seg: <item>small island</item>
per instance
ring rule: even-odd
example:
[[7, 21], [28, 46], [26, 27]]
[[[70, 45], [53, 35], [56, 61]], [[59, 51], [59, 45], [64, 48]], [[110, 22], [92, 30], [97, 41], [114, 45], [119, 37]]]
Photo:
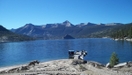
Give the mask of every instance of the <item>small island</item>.
[[68, 34], [64, 36], [63, 39], [76, 39], [70, 35], [69, 36]]

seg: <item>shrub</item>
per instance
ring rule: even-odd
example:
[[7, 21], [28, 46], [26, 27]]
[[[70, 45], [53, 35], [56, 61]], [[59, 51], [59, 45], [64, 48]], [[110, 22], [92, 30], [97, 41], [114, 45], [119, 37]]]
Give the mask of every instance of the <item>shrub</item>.
[[114, 67], [115, 64], [116, 66], [119, 62], [119, 58], [118, 58], [116, 53], [114, 52], [113, 52], [110, 58], [110, 67]]

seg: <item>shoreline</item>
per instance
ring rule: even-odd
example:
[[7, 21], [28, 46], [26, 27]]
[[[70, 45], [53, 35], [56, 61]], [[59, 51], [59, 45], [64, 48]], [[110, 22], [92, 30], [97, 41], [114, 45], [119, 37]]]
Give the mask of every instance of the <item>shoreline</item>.
[[119, 41], [125, 41], [132, 42], [132, 39], [124, 39], [126, 38], [122, 39], [117, 38], [112, 40]]
[[93, 61], [85, 61], [81, 60], [69, 59], [60, 59], [58, 60], [53, 60], [44, 62], [40, 62], [39, 64], [32, 65], [26, 64], [11, 66], [5, 67], [1, 67], [0, 70], [0, 75], [34, 75], [32, 74], [37, 75], [59, 75], [57, 74], [62, 75], [72, 75], [70, 74], [79, 75], [83, 74], [98, 75], [131, 75], [132, 73], [132, 65], [129, 67], [126, 66], [122, 68], [116, 68], [110, 69], [105, 67], [105, 65], [103, 65], [97, 62]]
[[22, 66], [26, 66], [28, 64], [19, 64], [21, 65], [16, 65], [10, 66], [0, 67], [0, 72], [5, 70], [9, 70], [13, 68], [21, 67]]
[[[4, 66], [0, 67], [0, 73], [3, 69], [4, 70], [10, 69], [23, 66], [27, 66], [31, 61], [25, 63], [14, 65]], [[55, 61], [53, 60], [42, 60], [41, 63], [49, 62], [50, 61]], [[61, 60], [60, 58], [59, 60]], [[33, 59], [32, 61], [34, 61]]]

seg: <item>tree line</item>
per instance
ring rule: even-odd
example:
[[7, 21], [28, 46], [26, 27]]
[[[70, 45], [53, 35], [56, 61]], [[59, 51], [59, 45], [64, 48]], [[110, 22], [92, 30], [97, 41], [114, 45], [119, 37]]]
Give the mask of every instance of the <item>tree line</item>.
[[129, 24], [125, 25], [124, 25], [120, 28], [116, 30], [116, 31], [112, 33], [111, 37], [115, 39], [121, 39], [130, 38], [131, 40], [132, 36], [132, 23]]

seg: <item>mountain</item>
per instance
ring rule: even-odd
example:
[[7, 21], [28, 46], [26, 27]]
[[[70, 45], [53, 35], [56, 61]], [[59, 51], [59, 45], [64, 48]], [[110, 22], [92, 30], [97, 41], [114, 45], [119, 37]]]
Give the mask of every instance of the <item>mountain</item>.
[[0, 32], [9, 32], [9, 30], [8, 30], [1, 25], [0, 26]]
[[70, 22], [67, 20], [61, 23], [57, 23], [42, 25], [35, 25], [30, 23], [25, 25], [24, 26], [14, 30], [13, 28], [12, 32], [14, 32], [18, 34], [22, 34], [30, 36], [35, 38], [42, 39], [61, 39], [67, 34], [68, 34], [74, 37], [75, 38], [83, 38], [94, 37], [98, 37], [109, 36], [105, 33], [111, 31], [111, 29], [119, 26], [123, 26], [120, 24], [116, 24], [116, 22], [113, 26], [113, 24], [104, 24], [102, 23], [98, 24], [87, 22], [89, 23], [82, 23], [75, 25], [74, 25]]
[[106, 23], [108, 24], [104, 24], [107, 25], [124, 25], [121, 23]]
[[126, 24], [122, 26], [121, 25], [119, 29], [119, 27], [112, 31], [115, 31], [110, 33], [112, 33], [111, 36], [112, 38], [121, 40], [132, 39], [132, 23], [127, 23], [129, 24]]
[[120, 39], [121, 40], [126, 39], [130, 38], [128, 39], [132, 38], [132, 23], [123, 24], [121, 23], [114, 23], [117, 25], [110, 24], [112, 25], [104, 25], [106, 26], [110, 26], [112, 27], [106, 30], [104, 30], [90, 34], [93, 35], [95, 37], [100, 37], [105, 36], [110, 37], [116, 39]]
[[89, 26], [93, 26], [98, 24], [96, 24], [92, 23], [88, 22], [87, 25]]
[[67, 20], [63, 22], [63, 25], [66, 27], [71, 27], [75, 25], [72, 24]]
[[0, 42], [7, 42], [20, 41], [33, 40], [31, 37], [22, 35], [16, 34], [8, 30], [1, 25], [0, 26]]

